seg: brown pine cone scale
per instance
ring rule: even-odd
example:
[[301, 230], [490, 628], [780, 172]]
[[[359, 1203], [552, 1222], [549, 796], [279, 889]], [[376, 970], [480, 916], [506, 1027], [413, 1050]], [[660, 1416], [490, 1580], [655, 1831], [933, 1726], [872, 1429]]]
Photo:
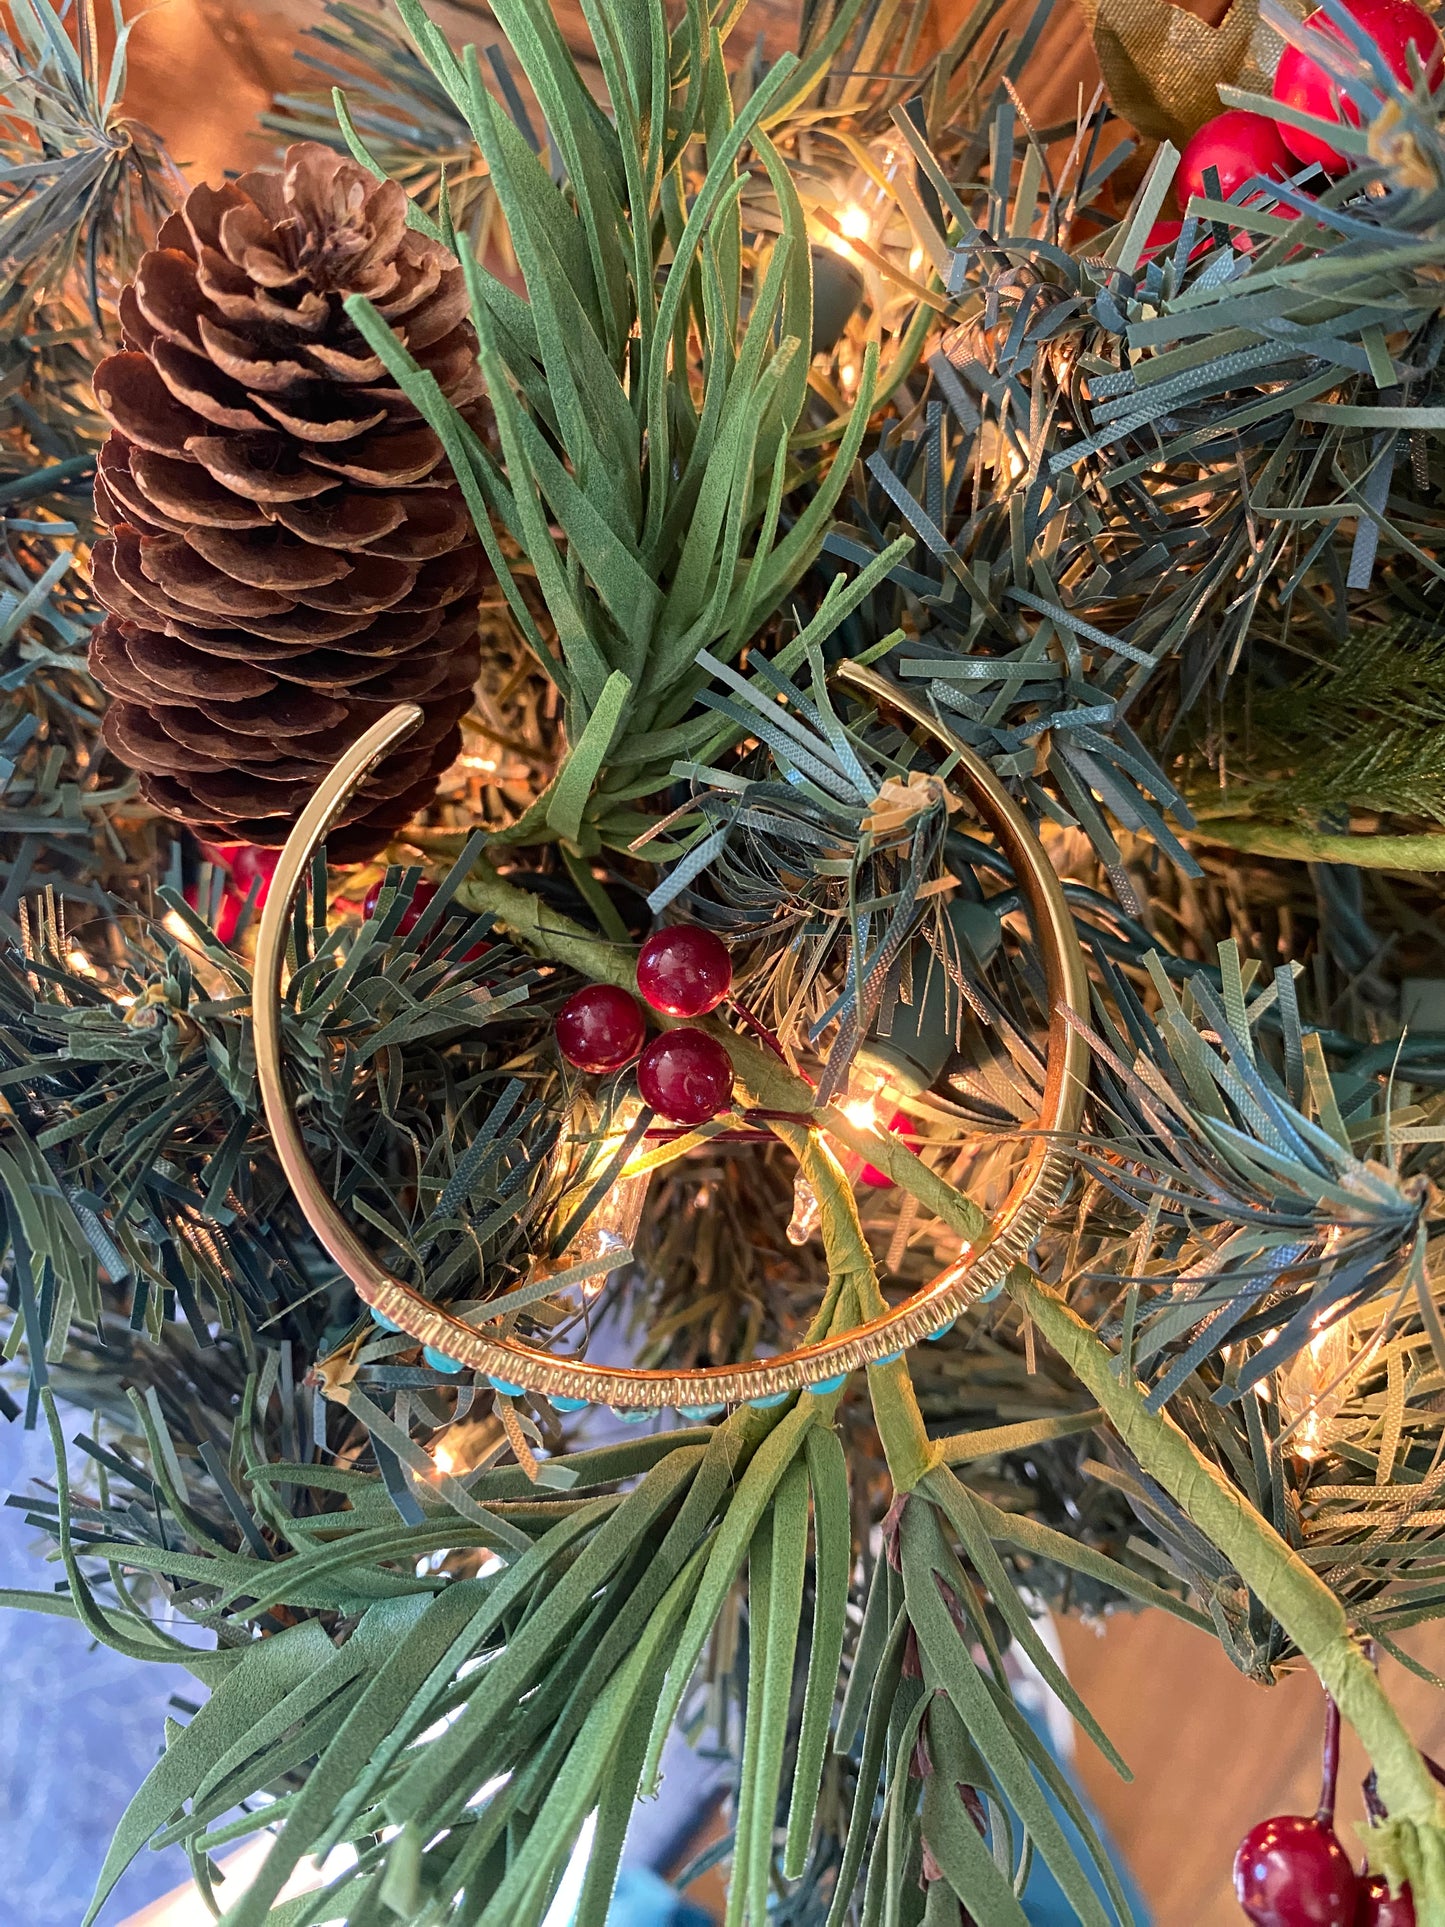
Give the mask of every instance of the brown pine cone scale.
[[364, 293], [458, 407], [476, 401], [481, 387], [461, 268], [442, 247], [406, 228], [404, 191], [317, 144], [289, 149], [283, 169], [191, 191], [120, 298], [124, 345], [95, 371], [96, 396], [113, 428], [97, 463], [96, 513], [109, 532], [93, 550], [94, 589], [109, 613], [91, 642], [91, 670], [112, 698], [103, 737], [154, 806], [214, 840], [279, 844], [334, 759], [395, 702], [418, 702], [424, 722], [369, 775], [329, 843], [341, 861], [371, 856], [427, 802], [456, 751], [478, 666], [477, 603], [486, 565], [441, 445], [345, 315], [344, 298]]

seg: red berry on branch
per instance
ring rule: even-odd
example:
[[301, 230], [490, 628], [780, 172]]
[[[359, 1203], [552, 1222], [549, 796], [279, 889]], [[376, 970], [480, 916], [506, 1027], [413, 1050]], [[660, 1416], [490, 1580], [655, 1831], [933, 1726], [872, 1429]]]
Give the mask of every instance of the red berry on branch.
[[1373, 1874], [1360, 1881], [1358, 1907], [1353, 1927], [1416, 1927], [1416, 1914], [1410, 1888], [1407, 1883], [1395, 1896], [1391, 1895], [1388, 1881], [1383, 1875]]
[[[438, 885], [428, 879], [420, 879], [415, 886], [409, 903], [403, 912], [396, 928], [395, 936], [406, 937], [416, 928], [424, 912], [437, 894]], [[362, 913], [364, 920], [371, 921], [377, 913], [384, 885], [379, 880], [369, 888], [363, 900]], [[460, 961], [469, 963], [484, 955], [492, 947], [484, 940], [470, 947]]]
[[697, 926], [675, 926], [654, 933], [643, 943], [637, 962], [637, 987], [645, 1002], [653, 1009], [677, 1017], [695, 1017], [714, 1010], [728, 994], [732, 979], [731, 959], [723, 941], [712, 932]]
[[[200, 847], [208, 862], [227, 873], [216, 912], [214, 926], [216, 936], [222, 943], [230, 943], [235, 936], [253, 887], [257, 886], [251, 909], [254, 919], [264, 906], [280, 853], [278, 849], [260, 847], [245, 843], [215, 844], [203, 842]], [[193, 887], [185, 891], [185, 899], [194, 908], [200, 907], [198, 891]]]
[[1212, 167], [1218, 172], [1220, 198], [1226, 199], [1251, 178], [1283, 179], [1292, 169], [1291, 157], [1276, 122], [1262, 115], [1231, 108], [1202, 125], [1184, 146], [1174, 184], [1181, 207], [1193, 196], [1206, 196], [1205, 172]]
[[[1433, 91], [1445, 76], [1445, 44], [1432, 18], [1410, 0], [1343, 0], [1347, 11], [1379, 52], [1389, 70], [1407, 87], [1413, 84], [1410, 49]], [[1330, 72], [1306, 52], [1288, 45], [1279, 61], [1272, 89], [1274, 100], [1324, 120], [1359, 126], [1360, 111]], [[1301, 162], [1316, 161], [1329, 173], [1344, 173], [1353, 163], [1326, 141], [1306, 130], [1280, 123], [1280, 134], [1287, 148]], [[1354, 64], [1358, 55], [1337, 23], [1322, 9], [1310, 14], [1303, 24], [1306, 38], [1316, 35], [1329, 39]]]
[[724, 1046], [704, 1031], [682, 1027], [655, 1038], [643, 1053], [638, 1066], [638, 1088], [646, 1104], [661, 1116], [681, 1125], [695, 1125], [707, 1121], [728, 1105], [733, 1091], [732, 1065]]
[[637, 1002], [627, 991], [611, 985], [590, 985], [574, 994], [562, 1007], [555, 1024], [558, 1045], [565, 1060], [579, 1070], [593, 1074], [603, 1074], [619, 1069], [639, 1053], [646, 1034], [645, 1020]]
[[1313, 1817], [1277, 1816], [1261, 1822], [1244, 1837], [1236, 1853], [1233, 1872], [1236, 1897], [1254, 1927], [1354, 1927], [1358, 1884], [1350, 1862], [1333, 1831]]
[[[398, 924], [396, 935], [403, 936], [410, 934], [437, 893], [437, 884], [423, 878], [416, 883], [411, 899]], [[368, 921], [373, 919], [377, 913], [384, 886], [379, 880], [369, 888], [363, 901], [363, 917]]]

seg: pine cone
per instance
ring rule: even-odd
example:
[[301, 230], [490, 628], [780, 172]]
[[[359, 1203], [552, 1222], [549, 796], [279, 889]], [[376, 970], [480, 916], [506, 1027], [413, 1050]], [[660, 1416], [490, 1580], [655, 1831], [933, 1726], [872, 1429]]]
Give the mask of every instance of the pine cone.
[[318, 144], [290, 147], [283, 172], [256, 172], [217, 189], [199, 185], [163, 227], [120, 300], [124, 347], [96, 369], [95, 394], [114, 430], [101, 450], [96, 485], [97, 517], [113, 532], [93, 550], [94, 590], [109, 612], [92, 640], [91, 670], [114, 698], [102, 733], [156, 807], [212, 839], [278, 844], [335, 757], [397, 700], [418, 701], [426, 719], [368, 778], [329, 840], [333, 858], [355, 861], [374, 853], [434, 795], [438, 778], [455, 756], [478, 667], [477, 610], [483, 555], [439, 440], [388, 376], [342, 310], [346, 294], [366, 294], [454, 404], [474, 401], [481, 387], [462, 271], [442, 247], [406, 228], [404, 191]]

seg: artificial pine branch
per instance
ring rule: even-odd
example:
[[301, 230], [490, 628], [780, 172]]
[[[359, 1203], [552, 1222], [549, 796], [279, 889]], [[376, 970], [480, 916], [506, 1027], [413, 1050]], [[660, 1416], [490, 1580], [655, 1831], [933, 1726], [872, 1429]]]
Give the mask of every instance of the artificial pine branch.
[[[370, 919], [328, 905], [320, 880], [298, 915], [286, 1042], [314, 1155], [393, 1265], [468, 1316], [522, 1285], [508, 1330], [569, 1336], [577, 1309], [527, 1284], [566, 1174], [550, 1145], [606, 1140], [616, 1091], [581, 1092], [549, 1048], [552, 1008], [581, 980], [632, 986], [638, 899], [732, 933], [778, 1051], [705, 1020], [819, 1194], [829, 1275], [820, 1321], [881, 1310], [878, 1251], [905, 1288], [979, 1241], [1041, 1090], [1048, 1004], [1007, 860], [948, 806], [918, 742], [830, 694], [825, 655], [882, 661], [920, 687], [1033, 813], [1097, 942], [1089, 1106], [1075, 1195], [1036, 1240], [1038, 1269], [933, 1353], [871, 1366], [867, 1387], [588, 1453], [554, 1412], [456, 1378], [367, 1321], [311, 1243], [277, 1174], [251, 1091], [245, 947], [217, 943], [143, 821], [97, 810], [95, 827], [146, 863], [188, 945], [115, 916], [79, 966], [55, 905], [41, 905], [6, 988], [4, 1184], [31, 1406], [104, 1366], [66, 1333], [73, 1314], [161, 1337], [213, 1305], [232, 1326], [213, 1368], [173, 1346], [136, 1413], [147, 1457], [94, 1440], [99, 1499], [63, 1486], [53, 1513], [75, 1615], [141, 1657], [159, 1650], [136, 1616], [162, 1596], [216, 1633], [212, 1700], [171, 1743], [125, 1823], [105, 1879], [146, 1839], [182, 1839], [201, 1870], [236, 1802], [269, 1789], [282, 1835], [237, 1921], [302, 1920], [318, 1909], [516, 1927], [542, 1919], [584, 1816], [599, 1813], [581, 1918], [601, 1927], [632, 1798], [702, 1674], [738, 1762], [731, 1921], [839, 1924], [854, 1905], [1022, 1918], [1009, 1876], [1030, 1849], [997, 1802], [1006, 1791], [1084, 1920], [1106, 1916], [1038, 1796], [1053, 1774], [1010, 1704], [998, 1628], [1030, 1643], [1016, 1584], [1152, 1601], [1215, 1631], [1259, 1678], [1300, 1650], [1341, 1690], [1394, 1807], [1383, 1850], [1440, 1918], [1440, 1817], [1416, 1756], [1349, 1636], [1396, 1627], [1421, 1520], [1383, 1514], [1401, 1480], [1427, 1500], [1445, 1348], [1423, 1181], [1439, 1167], [1438, 1049], [1409, 1039], [1390, 1101], [1396, 1044], [1298, 997], [1183, 915], [1209, 887], [1170, 760], [1223, 691], [1229, 766], [1270, 782], [1255, 818], [1206, 823], [1313, 859], [1357, 848], [1271, 820], [1284, 723], [1251, 739], [1227, 689], [1242, 665], [1304, 691], [1339, 755], [1304, 757], [1289, 809], [1431, 803], [1433, 745], [1360, 759], [1347, 736], [1369, 676], [1339, 639], [1428, 601], [1432, 453], [1442, 184], [1440, 131], [1402, 95], [1360, 184], [1220, 208], [1202, 252], [1142, 253], [1169, 182], [1166, 152], [1126, 208], [1094, 154], [1095, 114], [1062, 177], [1008, 92], [1021, 49], [960, 61], [988, 6], [926, 70], [921, 128], [911, 100], [922, 12], [810, 12], [803, 59], [727, 73], [710, 18], [596, 15], [605, 111], [539, 3], [499, 9], [546, 136], [408, 5], [421, 67], [361, 38], [461, 157], [465, 191], [449, 202], [427, 156], [369, 149], [365, 102], [339, 136], [374, 171], [411, 166], [412, 222], [450, 246], [479, 206], [504, 219], [528, 298], [462, 246], [502, 456], [429, 389], [373, 310], [352, 319], [442, 439], [498, 570], [510, 622], [566, 699], [567, 760], [444, 892], [499, 926], [461, 923], [445, 897], [404, 933], [413, 879], [389, 878]], [[861, 1129], [833, 1102], [858, 1045], [904, 1024], [925, 953], [949, 978], [954, 1054], [909, 1115], [917, 1137]], [[812, 356], [813, 244], [852, 176], [879, 198], [859, 304], [836, 344]], [[1359, 1322], [1348, 1400], [1303, 1452], [1291, 1378], [1326, 1312]], [[269, 1902], [300, 1855], [345, 1837], [359, 1856], [326, 1897], [280, 1913]], [[856, 1643], [844, 1636], [856, 1509], [888, 1525]], [[650, 1324], [665, 1290], [644, 1262], [598, 1305]], [[856, 1153], [896, 1187], [857, 1206], [826, 1145]], [[943, 935], [960, 898], [999, 945], [992, 965]], [[34, 500], [33, 448], [51, 428], [32, 408], [5, 451]], [[461, 849], [472, 823], [450, 802], [412, 847]], [[652, 1211], [673, 1207], [695, 1162], [666, 1147]], [[716, 1318], [711, 1355], [744, 1352], [751, 1328]], [[62, 663], [36, 739], [60, 740]], [[802, 1325], [795, 1278], [772, 1308], [782, 1331]], [[439, 1448], [467, 1437], [474, 1469], [445, 1471]], [[1297, 327], [1258, 327], [1261, 285]], [[1308, 1574], [1310, 1544], [1330, 1548], [1331, 1588]], [[778, 1199], [777, 1143], [753, 1195]], [[1032, 1416], [999, 1425], [1002, 1384]], [[727, 1655], [746, 1593], [748, 1652]], [[1156, 955], [1170, 914], [1189, 942]]]

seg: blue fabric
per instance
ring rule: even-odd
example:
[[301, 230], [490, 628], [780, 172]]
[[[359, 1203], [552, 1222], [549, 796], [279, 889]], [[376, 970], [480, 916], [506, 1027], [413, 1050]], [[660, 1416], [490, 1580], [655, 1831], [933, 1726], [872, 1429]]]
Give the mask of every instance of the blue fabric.
[[680, 1896], [672, 1886], [648, 1868], [628, 1867], [621, 1872], [608, 1918], [608, 1927], [715, 1927], [711, 1916]]

